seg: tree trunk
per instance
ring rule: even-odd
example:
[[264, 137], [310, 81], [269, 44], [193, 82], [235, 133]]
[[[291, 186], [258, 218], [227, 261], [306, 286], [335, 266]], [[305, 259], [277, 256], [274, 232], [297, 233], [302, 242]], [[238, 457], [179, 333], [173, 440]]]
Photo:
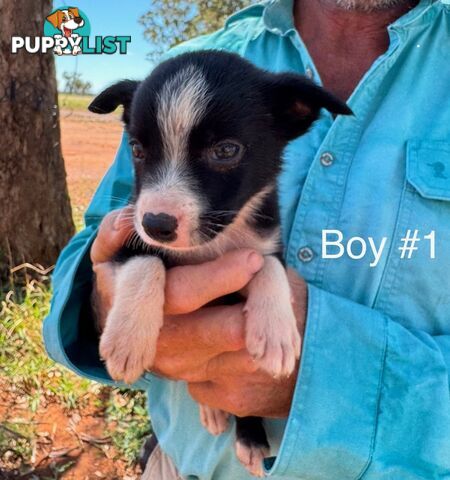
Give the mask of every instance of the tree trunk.
[[45, 18], [51, 12], [52, 0], [32, 0], [25, 2], [14, 2], [10, 0], [0, 0], [0, 286], [12, 278], [10, 272], [11, 268], [25, 263], [38, 264], [45, 268], [54, 264], [60, 251], [74, 232], [74, 228], [61, 149], [54, 56], [52, 52], [30, 54], [23, 50], [15, 54], [11, 54], [11, 36], [42, 36]]

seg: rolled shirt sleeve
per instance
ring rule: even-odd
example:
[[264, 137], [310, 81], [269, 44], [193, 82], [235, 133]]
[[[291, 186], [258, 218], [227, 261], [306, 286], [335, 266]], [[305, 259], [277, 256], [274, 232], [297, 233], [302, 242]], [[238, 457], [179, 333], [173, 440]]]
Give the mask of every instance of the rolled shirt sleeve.
[[[124, 134], [114, 162], [103, 179], [93, 198], [85, 216], [86, 228], [76, 235], [63, 250], [58, 260], [52, 277], [53, 295], [50, 313], [44, 321], [43, 330], [44, 343], [50, 357], [84, 377], [110, 384], [119, 385], [110, 378], [98, 353], [98, 335], [95, 330], [89, 307], [93, 275], [90, 257], [90, 248], [97, 234], [98, 225], [108, 212], [126, 205], [131, 194], [133, 181], [133, 170], [127, 135]], [[142, 387], [138, 381], [137, 388]]]
[[450, 336], [433, 337], [423, 332], [409, 330], [377, 311], [309, 285], [309, 308], [300, 370], [291, 409], [278, 456], [266, 462], [267, 474], [275, 476], [308, 479], [389, 479], [450, 478], [450, 411], [448, 374], [450, 354]]

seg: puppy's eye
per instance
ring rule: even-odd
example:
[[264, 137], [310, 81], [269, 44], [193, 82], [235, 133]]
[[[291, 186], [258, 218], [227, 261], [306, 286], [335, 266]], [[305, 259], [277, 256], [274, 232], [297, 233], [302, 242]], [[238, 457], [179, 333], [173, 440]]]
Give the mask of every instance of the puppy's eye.
[[244, 152], [244, 148], [241, 144], [234, 141], [229, 140], [225, 140], [216, 144], [210, 149], [208, 153], [208, 157], [209, 161], [217, 166], [228, 167], [232, 167], [236, 165], [240, 161], [242, 157]]
[[142, 146], [139, 142], [135, 141], [129, 142], [132, 149], [132, 153], [134, 158], [141, 160], [145, 158], [145, 152]]

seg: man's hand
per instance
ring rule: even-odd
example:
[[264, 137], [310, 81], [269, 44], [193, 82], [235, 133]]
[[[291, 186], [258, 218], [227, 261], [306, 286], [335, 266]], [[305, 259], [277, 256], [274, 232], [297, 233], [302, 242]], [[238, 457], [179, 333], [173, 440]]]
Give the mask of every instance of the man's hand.
[[[298, 370], [288, 378], [275, 379], [258, 369], [256, 364], [245, 348], [245, 320], [242, 313], [243, 303], [231, 306], [204, 307], [194, 312], [190, 311], [207, 303], [213, 296], [240, 290], [245, 279], [243, 268], [244, 251], [230, 252], [219, 259], [196, 267], [178, 267], [169, 271], [168, 285], [178, 285], [167, 299], [167, 309], [175, 308], [176, 315], [167, 315], [159, 339], [154, 371], [165, 377], [187, 381], [191, 395], [197, 402], [240, 416], [286, 417], [289, 413]], [[303, 336], [306, 313], [307, 291], [305, 282], [290, 269], [288, 275], [294, 299], [294, 309], [298, 322], [299, 333]], [[183, 277], [191, 269], [197, 269], [198, 274], [189, 282], [183, 283]], [[202, 297], [202, 291], [210, 291], [206, 297]], [[222, 278], [228, 286], [224, 290]]]
[[[249, 416], [284, 417], [288, 415], [296, 379], [296, 372], [288, 378], [275, 379], [257, 369], [256, 364], [245, 349], [245, 322], [242, 303], [231, 306], [205, 306], [213, 300], [242, 290], [263, 265], [264, 258], [252, 250], [243, 249], [226, 253], [217, 260], [194, 266], [174, 267], [167, 272], [165, 298], [165, 318], [158, 342], [158, 347], [153, 371], [164, 377], [188, 382], [191, 395], [200, 403], [224, 410], [239, 416]], [[91, 251], [91, 255], [105, 318], [113, 299], [114, 268], [109, 261], [132, 233], [131, 210], [128, 206], [120, 216], [118, 210], [105, 217]], [[299, 331], [303, 335], [306, 310], [306, 284], [292, 270], [287, 273], [293, 293], [294, 305]]]

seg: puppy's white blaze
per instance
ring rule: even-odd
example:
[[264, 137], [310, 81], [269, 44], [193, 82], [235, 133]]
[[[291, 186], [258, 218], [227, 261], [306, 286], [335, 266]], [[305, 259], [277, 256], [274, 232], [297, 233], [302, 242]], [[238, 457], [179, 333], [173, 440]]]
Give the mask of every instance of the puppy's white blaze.
[[157, 168], [154, 174], [154, 179], [149, 189], [153, 190], [157, 190], [163, 193], [167, 190], [174, 189], [179, 189], [189, 194], [190, 186], [190, 182], [185, 170], [180, 164], [174, 163], [169, 163], [165, 162]]
[[189, 134], [193, 127], [197, 125], [207, 106], [209, 100], [207, 83], [202, 71], [191, 65], [181, 70], [164, 84], [157, 97], [157, 120], [162, 136], [166, 161], [173, 162], [181, 162], [185, 159]]

